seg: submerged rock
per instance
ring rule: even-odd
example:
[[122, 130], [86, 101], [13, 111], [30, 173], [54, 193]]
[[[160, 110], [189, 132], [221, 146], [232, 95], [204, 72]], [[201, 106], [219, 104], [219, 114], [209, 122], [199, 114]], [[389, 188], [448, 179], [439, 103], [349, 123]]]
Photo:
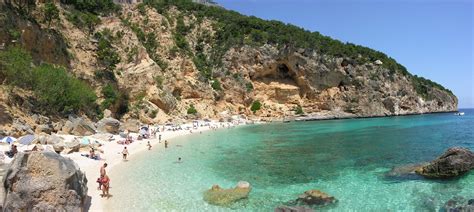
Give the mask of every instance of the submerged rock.
[[325, 193], [321, 191], [313, 189], [314, 190], [309, 190], [304, 192], [304, 194], [300, 195], [296, 201], [297, 204], [303, 204], [313, 206], [323, 206], [335, 203], [337, 202], [336, 198]]
[[425, 165], [423, 164], [410, 164], [408, 165], [394, 167], [388, 172], [385, 175], [386, 178], [393, 179], [401, 180], [404, 179], [414, 179], [421, 178], [420, 176], [416, 174], [416, 170], [422, 169], [421, 168]]
[[474, 168], [474, 153], [468, 149], [459, 147], [454, 147], [449, 149], [442, 155], [428, 164], [416, 170], [416, 173], [425, 177], [432, 178], [449, 178], [458, 176], [463, 174], [469, 171]]
[[8, 169], [3, 181], [4, 189], [4, 196], [3, 211], [80, 211], [84, 210], [84, 205], [87, 194], [87, 180], [85, 175], [71, 159], [65, 158], [52, 152], [33, 152], [29, 153], [18, 153]]
[[440, 210], [440, 212], [474, 212], [474, 199], [471, 199], [467, 201], [464, 198], [460, 197], [455, 197], [449, 200], [448, 200]]
[[210, 204], [222, 206], [228, 206], [237, 201], [247, 198], [251, 190], [250, 184], [249, 183], [244, 181], [240, 181], [235, 188], [228, 189], [224, 189], [222, 188], [218, 185], [213, 185], [211, 189], [210, 189], [204, 193], [204, 200]]
[[274, 212], [311, 212], [315, 211], [313, 209], [302, 206], [278, 206], [280, 207], [275, 208]]

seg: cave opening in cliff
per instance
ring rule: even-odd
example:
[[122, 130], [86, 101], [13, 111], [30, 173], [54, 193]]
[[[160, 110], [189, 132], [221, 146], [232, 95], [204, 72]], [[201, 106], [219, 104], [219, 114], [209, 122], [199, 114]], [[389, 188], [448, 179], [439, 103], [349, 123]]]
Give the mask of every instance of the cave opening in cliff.
[[276, 72], [277, 78], [284, 79], [289, 79], [291, 78], [291, 74], [289, 68], [284, 64], [280, 64], [277, 66], [277, 70]]

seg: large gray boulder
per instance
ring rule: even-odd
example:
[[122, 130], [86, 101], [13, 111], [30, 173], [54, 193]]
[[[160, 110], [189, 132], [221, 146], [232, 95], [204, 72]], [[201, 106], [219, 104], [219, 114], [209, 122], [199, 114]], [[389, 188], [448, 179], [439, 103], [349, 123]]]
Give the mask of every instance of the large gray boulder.
[[138, 120], [134, 119], [129, 119], [125, 121], [120, 127], [121, 130], [131, 132], [137, 133], [139, 132], [140, 122]]
[[85, 175], [71, 159], [65, 158], [53, 152], [32, 152], [28, 153], [18, 153], [6, 172], [3, 182], [4, 188], [4, 195], [3, 211], [80, 211], [84, 210], [84, 205], [87, 195], [87, 180]]
[[117, 134], [119, 133], [121, 123], [117, 119], [111, 118], [104, 118], [97, 123], [97, 131], [102, 133], [106, 133]]
[[229, 206], [234, 203], [240, 200], [248, 198], [248, 196], [251, 190], [250, 184], [249, 183], [244, 181], [240, 181], [235, 188], [228, 189], [224, 189], [222, 188], [218, 185], [213, 185], [211, 189], [207, 190], [204, 194], [204, 198], [203, 199], [210, 204], [222, 206]]
[[468, 149], [459, 147], [454, 147], [449, 149], [442, 155], [428, 164], [416, 170], [416, 173], [425, 177], [430, 178], [449, 178], [458, 176], [463, 174], [469, 171], [474, 168], [474, 153]]
[[89, 121], [83, 118], [79, 117], [73, 117], [71, 116], [67, 122], [66, 122], [62, 128], [62, 132], [68, 134], [70, 134], [78, 136], [87, 136], [95, 134], [96, 130], [92, 123]]

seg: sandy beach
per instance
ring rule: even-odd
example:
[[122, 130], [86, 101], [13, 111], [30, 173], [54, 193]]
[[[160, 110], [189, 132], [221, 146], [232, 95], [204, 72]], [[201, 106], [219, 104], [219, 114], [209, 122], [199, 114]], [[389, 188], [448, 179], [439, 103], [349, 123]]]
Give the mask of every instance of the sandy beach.
[[[91, 211], [105, 211], [104, 204], [108, 199], [101, 197], [102, 191], [98, 190], [98, 184], [96, 181], [99, 177], [99, 173], [100, 167], [105, 163], [109, 164], [106, 169], [108, 175], [112, 169], [119, 168], [121, 164], [128, 162], [122, 159], [122, 150], [127, 147], [129, 154], [129, 159], [133, 159], [134, 155], [142, 151], [148, 151], [147, 141], [152, 145], [151, 151], [158, 150], [164, 147], [165, 139], [172, 143], [172, 139], [177, 137], [211, 130], [215, 130], [243, 124], [242, 122], [236, 123], [222, 122], [212, 121], [208, 126], [200, 125], [199, 127], [189, 130], [182, 129], [178, 130], [167, 130], [156, 133], [156, 138], [152, 135], [147, 139], [137, 140], [139, 133], [130, 133], [133, 139], [132, 143], [126, 145], [117, 143], [117, 141], [126, 140], [119, 135], [114, 135], [107, 133], [100, 133], [89, 136], [78, 136], [59, 134], [54, 134], [63, 139], [66, 144], [75, 140], [75, 139], [80, 141], [83, 137], [87, 137], [91, 143], [100, 143], [101, 145], [97, 149], [96, 154], [100, 154], [100, 160], [95, 160], [85, 156], [84, 155], [89, 153], [90, 148], [86, 146], [81, 148], [79, 152], [75, 152], [68, 154], [62, 152], [61, 155], [71, 159], [76, 162], [80, 169], [87, 175], [88, 198], [85, 209]], [[14, 142], [18, 147], [19, 152], [28, 151], [35, 145], [26, 146]], [[10, 145], [4, 144], [0, 146], [0, 151], [4, 152], [10, 150]], [[111, 189], [110, 193], [113, 197], [114, 176], [109, 174], [111, 181]], [[4, 164], [9, 164], [14, 158], [4, 157]], [[44, 149], [52, 151], [52, 145], [43, 145]], [[161, 142], [158, 138], [161, 134]], [[193, 125], [189, 123], [187, 125]]]
[[[135, 139], [131, 144], [125, 145], [117, 143], [118, 140], [123, 140], [119, 135], [103, 134], [96, 134], [89, 137], [91, 141], [97, 141], [103, 144], [99, 149], [104, 151], [100, 153], [101, 160], [94, 160], [80, 155], [89, 153], [81, 149], [83, 151], [61, 155], [70, 158], [76, 162], [82, 171], [86, 174], [88, 181], [88, 195], [90, 198], [90, 203], [87, 209], [90, 211], [102, 211], [106, 209], [102, 207], [107, 199], [100, 196], [102, 192], [97, 189], [98, 185], [96, 180], [99, 176], [100, 167], [105, 163], [109, 164], [106, 170], [108, 174], [113, 169], [120, 168], [120, 165], [125, 162], [122, 158], [121, 152], [126, 145], [129, 153], [129, 157], [133, 158], [134, 155], [142, 151], [148, 151], [147, 142], [149, 141], [153, 148], [149, 151], [153, 151], [164, 147], [164, 141], [172, 139], [181, 136], [212, 130], [209, 126], [201, 126], [196, 129], [188, 130], [166, 131], [157, 133], [156, 138], [152, 137], [149, 139], [137, 140], [138, 133], [133, 133], [129, 134]], [[218, 128], [225, 128], [228, 126], [236, 126], [230, 123], [219, 123], [215, 122], [214, 125]], [[68, 141], [73, 140], [76, 136], [66, 135], [58, 135]], [[111, 195], [113, 195], [114, 177], [113, 175], [108, 175], [111, 179]], [[161, 134], [161, 144], [157, 137]], [[113, 136], [113, 140], [108, 142], [110, 136]]]

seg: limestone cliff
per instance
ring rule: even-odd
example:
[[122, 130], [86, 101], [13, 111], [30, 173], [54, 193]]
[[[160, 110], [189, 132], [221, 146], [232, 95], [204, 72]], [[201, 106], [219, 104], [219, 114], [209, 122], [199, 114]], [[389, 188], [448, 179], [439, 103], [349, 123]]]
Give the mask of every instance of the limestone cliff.
[[[382, 53], [353, 45], [335, 43], [347, 49], [340, 50], [331, 49], [335, 40], [322, 36], [322, 44], [300, 45], [292, 40], [299, 39], [309, 43], [320, 34], [305, 32], [301, 29], [283, 25], [278, 22], [267, 22], [257, 19], [258, 23], [272, 24], [286, 30], [294, 30], [308, 38], [284, 38], [273, 41], [269, 32], [275, 29], [268, 27], [262, 32], [250, 19], [217, 7], [202, 12], [204, 5], [196, 6], [189, 2], [164, 5], [154, 4], [123, 4], [116, 11], [97, 15], [98, 21], [93, 24], [81, 24], [85, 13], [64, 1], [54, 1], [60, 13], [58, 19], [47, 23], [43, 13], [44, 1], [32, 1], [34, 6], [28, 8], [27, 15], [19, 13], [19, 6], [11, 3], [1, 4], [0, 29], [0, 48], [5, 49], [18, 43], [30, 52], [37, 63], [45, 62], [59, 64], [68, 68], [74, 76], [87, 82], [96, 92], [101, 109], [111, 109], [114, 116], [124, 119], [136, 118], [144, 122], [164, 122], [172, 118], [223, 118], [238, 114], [271, 120], [294, 116], [296, 108], [311, 116], [360, 117], [410, 114], [453, 111], [457, 110], [457, 98], [448, 90], [437, 84], [410, 74], [399, 64], [393, 66], [393, 60]], [[27, 117], [33, 113], [48, 113], [22, 107], [32, 96], [26, 91], [19, 95], [2, 86], [2, 104], [0, 108], [1, 123], [13, 121], [13, 117], [33, 125]], [[248, 34], [238, 35], [240, 40], [232, 41], [237, 35], [225, 35], [228, 25], [216, 16], [206, 15], [211, 13], [218, 14], [222, 12], [229, 13], [234, 17], [242, 18], [250, 25]], [[122, 98], [119, 103], [103, 104], [109, 98], [103, 92], [105, 85], [113, 85]], [[254, 101], [262, 102], [262, 107], [254, 113], [249, 109]], [[348, 48], [364, 50], [352, 56], [344, 53]], [[112, 67], [103, 57], [117, 54]], [[192, 104], [198, 113], [193, 115], [187, 113]], [[104, 42], [109, 45], [106, 50], [101, 46]]]

